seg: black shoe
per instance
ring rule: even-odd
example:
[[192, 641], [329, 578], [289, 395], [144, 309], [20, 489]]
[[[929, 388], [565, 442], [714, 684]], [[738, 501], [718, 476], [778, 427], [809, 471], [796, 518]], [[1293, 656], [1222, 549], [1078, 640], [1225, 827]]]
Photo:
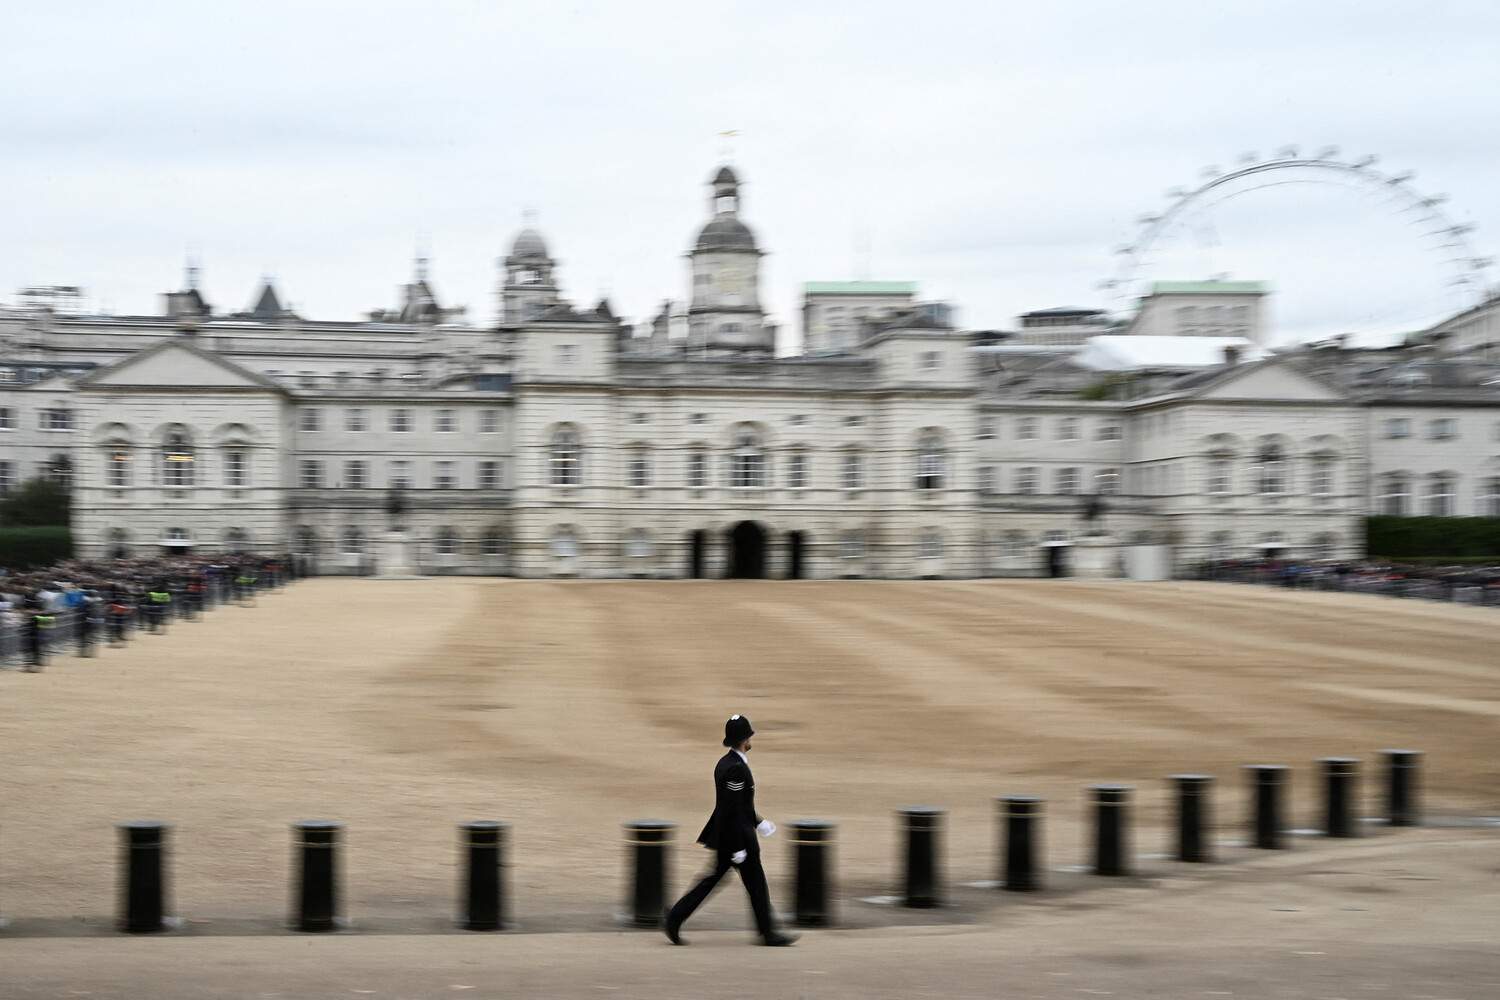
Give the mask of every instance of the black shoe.
[[795, 943], [799, 939], [800, 935], [774, 932], [764, 937], [763, 945], [774, 947], [783, 946], [789, 946]]
[[664, 931], [671, 944], [676, 945], [687, 945], [691, 943], [680, 936], [680, 923], [673, 923], [669, 916], [664, 917]]

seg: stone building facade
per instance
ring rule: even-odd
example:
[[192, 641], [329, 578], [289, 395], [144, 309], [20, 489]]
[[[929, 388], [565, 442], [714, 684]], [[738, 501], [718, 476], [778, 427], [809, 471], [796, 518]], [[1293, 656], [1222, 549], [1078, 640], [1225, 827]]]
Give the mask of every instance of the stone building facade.
[[[1104, 529], [1127, 544], [1167, 546], [1180, 567], [1214, 556], [1357, 557], [1364, 514], [1390, 508], [1403, 475], [1409, 512], [1500, 512], [1500, 382], [1482, 361], [1432, 363], [1415, 347], [1390, 354], [1306, 348], [1257, 361], [1102, 372], [1077, 363], [1076, 345], [980, 347], [990, 337], [954, 328], [951, 309], [914, 301], [914, 283], [810, 283], [804, 315], [839, 336], [810, 336], [808, 353], [780, 358], [760, 299], [759, 244], [741, 216], [740, 178], [724, 167], [710, 181], [712, 215], [688, 251], [690, 296], [637, 331], [602, 302], [589, 309], [568, 302], [542, 234], [526, 228], [500, 262], [497, 321], [479, 326], [441, 304], [421, 260], [397, 307], [351, 323], [312, 322], [287, 311], [269, 282], [246, 313], [216, 314], [189, 279], [156, 317], [97, 316], [29, 306], [0, 312], [0, 488], [40, 473], [72, 483], [77, 550], [84, 556], [184, 549], [294, 551], [317, 573], [371, 573], [391, 566], [396, 538], [421, 572], [570, 577], [962, 577], [1064, 573], [1082, 531]], [[1103, 518], [1086, 525], [1080, 516], [1092, 497], [1103, 501]]]

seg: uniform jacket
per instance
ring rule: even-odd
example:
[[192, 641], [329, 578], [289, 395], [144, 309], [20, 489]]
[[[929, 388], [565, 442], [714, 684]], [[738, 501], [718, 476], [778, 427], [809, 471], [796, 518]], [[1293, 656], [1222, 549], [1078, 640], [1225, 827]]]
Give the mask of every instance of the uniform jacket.
[[698, 839], [699, 843], [722, 854], [731, 854], [743, 850], [752, 855], [759, 854], [759, 849], [756, 828], [761, 821], [754, 808], [754, 780], [748, 765], [735, 750], [729, 750], [717, 763], [714, 774], [716, 801], [714, 810]]

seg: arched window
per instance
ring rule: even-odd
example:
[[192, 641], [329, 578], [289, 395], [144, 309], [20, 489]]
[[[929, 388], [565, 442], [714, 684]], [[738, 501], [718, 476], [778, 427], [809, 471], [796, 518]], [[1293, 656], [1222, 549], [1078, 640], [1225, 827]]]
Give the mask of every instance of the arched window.
[[577, 556], [579, 549], [577, 535], [569, 528], [559, 528], [553, 534], [551, 540], [551, 554], [557, 558], [572, 558]]
[[581, 447], [577, 433], [571, 428], [564, 427], [556, 430], [552, 436], [549, 461], [550, 481], [553, 486], [578, 486], [581, 482]]
[[434, 546], [437, 553], [441, 555], [451, 555], [458, 554], [461, 550], [461, 540], [456, 530], [451, 527], [444, 526], [439, 528], [436, 534]]
[[1258, 454], [1259, 464], [1259, 493], [1267, 495], [1283, 494], [1287, 491], [1284, 451], [1279, 444], [1268, 442], [1262, 446]]
[[73, 481], [73, 469], [71, 457], [65, 454], [54, 454], [50, 459], [47, 467], [46, 478], [58, 485], [65, 488], [71, 488]]
[[357, 528], [349, 527], [344, 531], [342, 547], [344, 552], [350, 554], [362, 554], [365, 550], [365, 541], [363, 533]]
[[485, 531], [481, 540], [481, 550], [483, 555], [493, 557], [505, 555], [507, 551], [506, 536], [500, 528], [490, 528]]
[[630, 558], [649, 558], [653, 553], [653, 544], [650, 535], [642, 530], [636, 530], [629, 533], [626, 540], [625, 551], [626, 556]]
[[131, 471], [134, 457], [131, 453], [128, 445], [115, 445], [110, 447], [106, 453], [106, 479], [107, 485], [113, 488], [121, 488], [130, 487], [132, 480]]
[[1208, 539], [1209, 558], [1214, 561], [1224, 561], [1230, 558], [1232, 550], [1232, 534], [1227, 531], [1218, 531], [1211, 534]]
[[1477, 515], [1488, 517], [1500, 517], [1500, 477], [1492, 476], [1482, 481], [1478, 499], [1478, 506]]
[[226, 550], [231, 553], [242, 553], [247, 549], [248, 536], [244, 529], [239, 527], [230, 527], [226, 533]]
[[1382, 479], [1382, 490], [1378, 502], [1379, 513], [1388, 516], [1405, 516], [1409, 515], [1410, 481], [1405, 473], [1387, 473]]
[[650, 461], [649, 453], [643, 448], [638, 448], [631, 451], [628, 461], [627, 479], [629, 486], [636, 488], [642, 488], [651, 486]]
[[707, 455], [704, 451], [695, 449], [688, 454], [686, 476], [688, 488], [699, 489], [706, 488], [708, 484], [708, 462]]
[[1430, 517], [1450, 517], [1454, 515], [1454, 504], [1456, 489], [1456, 477], [1450, 473], [1437, 473], [1430, 478], [1427, 491], [1425, 514]]
[[741, 488], [757, 488], [765, 485], [765, 457], [759, 439], [752, 433], [747, 432], [737, 435], [731, 455], [731, 486]]
[[310, 526], [299, 526], [295, 532], [294, 541], [295, 553], [301, 555], [312, 555], [317, 552], [318, 542], [315, 531]]
[[1331, 561], [1336, 557], [1337, 545], [1337, 536], [1330, 533], [1324, 533], [1315, 537], [1312, 542], [1313, 557], [1317, 560], [1324, 561]]
[[936, 433], [922, 434], [918, 441], [916, 475], [916, 488], [921, 489], [942, 489], [944, 484], [944, 455], [941, 439]]
[[943, 554], [943, 545], [941, 537], [936, 531], [929, 531], [921, 533], [917, 540], [917, 559], [934, 559], [941, 558]]
[[192, 487], [195, 481], [194, 473], [195, 455], [193, 444], [186, 432], [180, 428], [174, 428], [168, 432], [163, 441], [161, 478], [163, 485], [170, 487]]

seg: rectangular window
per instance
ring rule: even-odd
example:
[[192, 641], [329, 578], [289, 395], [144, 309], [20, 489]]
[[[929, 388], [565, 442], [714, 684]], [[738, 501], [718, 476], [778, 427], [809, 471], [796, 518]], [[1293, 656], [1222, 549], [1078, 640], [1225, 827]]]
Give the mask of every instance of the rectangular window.
[[759, 451], [746, 448], [739, 450], [731, 456], [731, 486], [739, 488], [758, 488], [764, 485], [765, 477], [764, 472], [765, 468], [764, 457]]
[[844, 417], [844, 424], [851, 427], [863, 425], [863, 417], [858, 415], [852, 415]]
[[1500, 477], [1493, 477], [1483, 481], [1479, 498], [1477, 514], [1484, 517], [1500, 517]]
[[321, 461], [313, 460], [301, 460], [299, 467], [299, 486], [304, 489], [314, 489], [321, 488], [323, 480]]
[[1055, 478], [1056, 488], [1055, 492], [1059, 494], [1077, 494], [1079, 487], [1079, 469], [1072, 467], [1066, 467], [1057, 470]]
[[707, 423], [708, 419], [708, 414], [704, 413], [694, 413], [690, 415], [690, 423], [696, 425], [701, 425]]
[[391, 460], [389, 464], [389, 489], [410, 489], [412, 485], [410, 467], [411, 463], [407, 460]]
[[985, 418], [980, 420], [976, 437], [980, 439], [993, 439], [996, 435], [996, 421], [991, 418]]
[[846, 454], [843, 460], [842, 481], [844, 489], [849, 490], [861, 489], [863, 485], [863, 471], [862, 456], [858, 454]]
[[928, 371], [940, 370], [942, 363], [942, 357], [940, 352], [934, 351], [926, 351], [919, 354], [919, 370]]
[[649, 422], [650, 414], [646, 412], [635, 412], [631, 414], [631, 422], [634, 424], [645, 424]]
[[56, 431], [69, 431], [73, 429], [73, 411], [66, 408], [45, 408], [40, 411], [40, 425], [42, 429]]
[[1105, 420], [1099, 427], [1097, 438], [1101, 441], [1114, 441], [1121, 440], [1122, 436], [1121, 426], [1117, 421], [1111, 420]]
[[496, 409], [481, 409], [479, 413], [479, 433], [498, 433], [500, 428], [500, 411]]
[[695, 452], [689, 455], [687, 471], [687, 483], [690, 488], [701, 489], [707, 487], [707, 456], [702, 452]]
[[408, 409], [393, 409], [390, 413], [390, 420], [389, 427], [392, 432], [409, 432], [411, 429], [411, 411]]
[[1428, 439], [1443, 440], [1455, 438], [1457, 434], [1457, 425], [1456, 420], [1448, 418], [1430, 420], [1428, 427]]
[[1382, 428], [1382, 436], [1387, 439], [1404, 438], [1410, 436], [1410, 420], [1406, 418], [1391, 418], [1383, 421]]
[[477, 471], [478, 489], [500, 489], [500, 463], [496, 460], [482, 460], [478, 462]]
[[353, 408], [345, 410], [345, 430], [351, 432], [360, 432], [365, 431], [367, 426], [365, 409], [360, 408]]
[[807, 425], [808, 419], [805, 414], [794, 414], [789, 417], [790, 424], [794, 426], [803, 426]]
[[1078, 421], [1074, 418], [1063, 418], [1058, 421], [1057, 434], [1058, 440], [1071, 441], [1078, 439]]
[[10, 493], [15, 487], [14, 463], [10, 460], [0, 461], [0, 493]]
[[1121, 477], [1118, 469], [1108, 468], [1102, 470], [1095, 475], [1095, 492], [1104, 495], [1119, 495], [1121, 487]]
[[1022, 467], [1017, 470], [1015, 482], [1015, 492], [1019, 494], [1034, 494], [1037, 490], [1037, 469], [1033, 467]]
[[562, 366], [570, 366], [576, 363], [577, 359], [577, 350], [576, 345], [563, 344], [559, 345], [555, 345], [554, 352], [555, 364]]
[[1022, 440], [1034, 440], [1037, 436], [1037, 423], [1036, 418], [1030, 417], [1024, 417], [1019, 420], [1017, 424], [1017, 439]]
[[865, 557], [865, 543], [864, 536], [858, 532], [846, 532], [841, 536], [840, 545], [840, 556], [845, 559], [859, 559]]
[[977, 473], [977, 488], [980, 493], [985, 494], [989, 494], [995, 492], [995, 471], [993, 467], [989, 466], [983, 466], [978, 468]]
[[248, 454], [238, 449], [224, 452], [224, 486], [228, 488], [245, 488], [249, 483]]
[[445, 460], [434, 462], [434, 488], [440, 490], [452, 490], [457, 488], [456, 462]]
[[435, 411], [434, 418], [434, 431], [444, 433], [455, 432], [457, 428], [457, 422], [454, 409], [440, 409]]
[[345, 488], [354, 489], [364, 489], [368, 486], [367, 463], [363, 460], [349, 460], [344, 463], [343, 484]]
[[314, 432], [322, 430], [322, 409], [313, 407], [301, 407], [299, 411], [299, 419], [298, 430], [306, 432]]
[[15, 429], [14, 410], [8, 406], [0, 407], [0, 429], [7, 430]]
[[790, 489], [801, 489], [807, 487], [807, 455], [795, 452], [789, 459], [787, 477], [787, 484]]

